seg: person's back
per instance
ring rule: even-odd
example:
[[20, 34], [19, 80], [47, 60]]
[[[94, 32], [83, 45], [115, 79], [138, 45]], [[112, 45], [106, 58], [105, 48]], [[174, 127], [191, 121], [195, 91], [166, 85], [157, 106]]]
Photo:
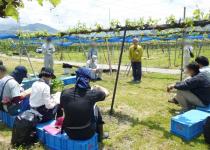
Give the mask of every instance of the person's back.
[[65, 111], [65, 117], [64, 122], [66, 126], [73, 127], [81, 127], [91, 123], [92, 119], [93, 112], [93, 108], [96, 102], [104, 100], [106, 96], [105, 93], [100, 91], [87, 89], [78, 88], [74, 87], [75, 88], [68, 89], [63, 91], [61, 97], [62, 100], [63, 98], [63, 101], [61, 101], [61, 106], [63, 106]]
[[207, 76], [210, 81], [210, 66], [204, 66], [200, 69], [200, 73], [201, 72]]

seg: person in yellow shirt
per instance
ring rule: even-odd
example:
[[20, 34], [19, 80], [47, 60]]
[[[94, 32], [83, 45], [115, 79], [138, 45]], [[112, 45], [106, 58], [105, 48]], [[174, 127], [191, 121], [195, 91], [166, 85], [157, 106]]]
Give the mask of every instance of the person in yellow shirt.
[[130, 46], [129, 51], [129, 58], [131, 61], [132, 68], [133, 72], [133, 76], [135, 78], [131, 81], [141, 82], [142, 69], [141, 58], [143, 54], [143, 48], [139, 45], [138, 44], [138, 40], [139, 39], [135, 38], [133, 40], [133, 44], [134, 45]]

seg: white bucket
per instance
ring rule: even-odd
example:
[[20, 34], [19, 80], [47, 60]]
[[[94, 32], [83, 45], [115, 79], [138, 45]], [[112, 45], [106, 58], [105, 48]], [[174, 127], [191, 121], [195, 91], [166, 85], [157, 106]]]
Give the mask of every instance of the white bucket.
[[64, 74], [71, 74], [71, 72], [70, 68], [64, 68]]

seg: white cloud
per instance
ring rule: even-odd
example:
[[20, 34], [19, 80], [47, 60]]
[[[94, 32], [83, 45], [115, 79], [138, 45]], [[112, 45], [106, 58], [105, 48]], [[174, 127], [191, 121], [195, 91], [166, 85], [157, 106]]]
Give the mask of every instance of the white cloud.
[[[85, 23], [89, 26], [93, 26], [96, 21], [100, 23], [105, 27], [109, 27], [109, 7], [110, 9], [110, 15], [111, 19], [119, 19], [122, 25], [127, 18], [131, 19], [137, 19], [140, 17], [145, 17], [146, 20], [150, 16], [153, 18], [160, 18], [163, 20], [173, 13], [176, 17], [178, 19], [183, 17], [183, 7], [185, 6], [187, 7], [186, 14], [187, 17], [190, 17], [196, 8], [196, 3], [202, 11], [206, 13], [208, 12], [210, 1], [208, 0], [174, 0], [170, 3], [171, 0], [124, 0], [61, 0], [61, 4], [60, 4], [55, 8], [48, 2], [43, 1], [43, 6], [40, 6], [36, 0], [30, 1], [24, 0], [25, 8], [20, 10], [20, 19], [21, 25], [24, 25], [36, 23], [42, 23], [53, 27], [57, 29], [66, 30], [70, 26], [75, 26], [79, 19], [83, 23]], [[0, 23], [16, 23], [16, 20], [9, 18], [7, 19], [0, 19]]]

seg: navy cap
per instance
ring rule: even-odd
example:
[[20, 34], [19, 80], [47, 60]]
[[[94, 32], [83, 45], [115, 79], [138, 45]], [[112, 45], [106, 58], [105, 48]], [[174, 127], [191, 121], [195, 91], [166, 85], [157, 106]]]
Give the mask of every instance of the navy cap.
[[7, 70], [5, 66], [1, 65], [0, 66], [0, 71], [5, 72], [7, 72]]
[[47, 72], [52, 74], [52, 79], [55, 79], [56, 77], [54, 74], [54, 70], [52, 68], [48, 67], [43, 67], [41, 71], [42, 72]]
[[28, 78], [27, 75], [27, 69], [23, 66], [17, 66], [13, 71], [11, 74], [11, 76], [15, 78], [15, 79], [20, 85], [22, 82], [23, 78]]

